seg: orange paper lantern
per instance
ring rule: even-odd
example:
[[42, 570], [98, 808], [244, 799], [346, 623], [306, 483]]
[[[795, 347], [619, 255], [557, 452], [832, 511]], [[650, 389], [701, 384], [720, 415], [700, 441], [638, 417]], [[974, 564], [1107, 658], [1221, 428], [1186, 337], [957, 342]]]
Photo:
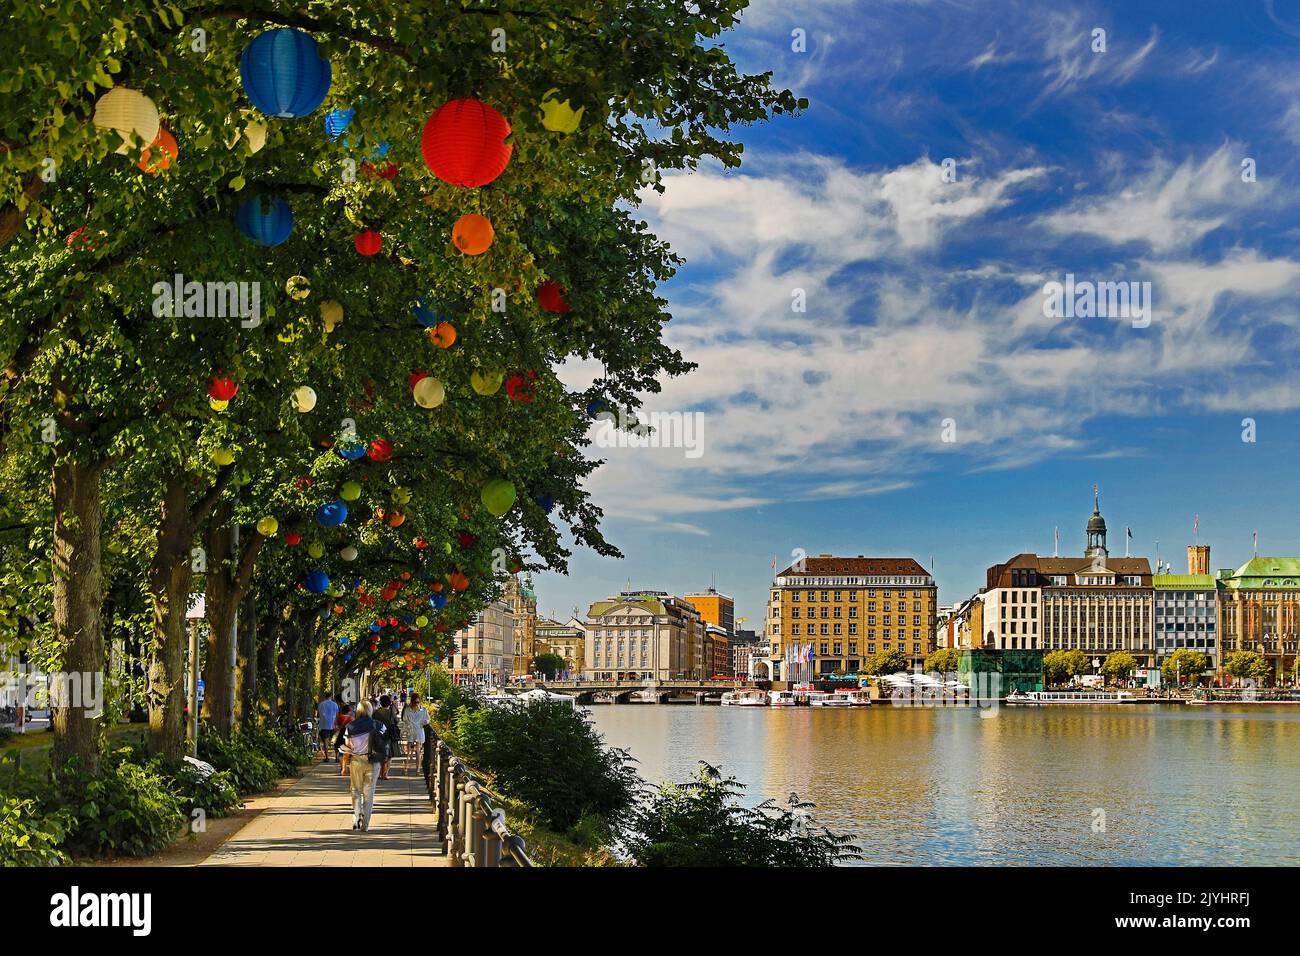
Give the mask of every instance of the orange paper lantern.
[[164, 128], [160, 128], [158, 134], [151, 144], [142, 151], [141, 158], [136, 164], [138, 168], [147, 173], [154, 175], [169, 168], [173, 159], [178, 157], [178, 149], [176, 141], [172, 134]]
[[446, 349], [451, 347], [457, 339], [457, 333], [455, 327], [449, 322], [444, 322], [439, 323], [430, 330], [430, 338], [433, 343], [441, 348]]
[[492, 245], [495, 233], [492, 224], [488, 218], [479, 214], [473, 213], [461, 216], [453, 226], [452, 240], [457, 249], [466, 255], [477, 256], [487, 251]]

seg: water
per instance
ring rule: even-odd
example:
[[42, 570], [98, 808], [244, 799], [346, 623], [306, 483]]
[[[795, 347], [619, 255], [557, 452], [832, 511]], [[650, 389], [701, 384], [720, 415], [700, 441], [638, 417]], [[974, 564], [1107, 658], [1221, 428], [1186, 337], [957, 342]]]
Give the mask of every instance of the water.
[[816, 818], [833, 830], [853, 834], [868, 864], [929, 865], [1296, 865], [1300, 860], [1300, 706], [1209, 707], [1133, 705], [1002, 708], [988, 718], [969, 708], [724, 708], [711, 705], [593, 705], [588, 710], [609, 744], [626, 748], [638, 759], [640, 773], [648, 782], [687, 780], [704, 759], [745, 783], [748, 804], [770, 797], [783, 801], [791, 791], [817, 803]]

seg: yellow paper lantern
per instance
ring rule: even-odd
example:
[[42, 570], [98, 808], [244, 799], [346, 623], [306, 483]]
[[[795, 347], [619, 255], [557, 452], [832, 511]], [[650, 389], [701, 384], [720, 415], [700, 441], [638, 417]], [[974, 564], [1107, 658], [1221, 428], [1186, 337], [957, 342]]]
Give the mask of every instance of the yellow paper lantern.
[[339, 302], [332, 300], [326, 300], [320, 304], [320, 313], [327, 334], [332, 332], [336, 326], [343, 321], [344, 310]]
[[357, 500], [361, 496], [362, 490], [360, 485], [357, 481], [348, 480], [342, 485], [339, 495], [342, 500], [348, 502]]
[[398, 504], [408, 504], [411, 500], [411, 494], [409, 490], [399, 486], [392, 489], [392, 497], [394, 502]]
[[[153, 143], [159, 134], [160, 119], [157, 107], [148, 97], [138, 91], [123, 87], [116, 87], [107, 92], [97, 101], [92, 121], [97, 128], [114, 130], [123, 139], [123, 143], [115, 149], [116, 154], [124, 155], [133, 150], [139, 150]], [[132, 145], [132, 137], [140, 141]]]
[[210, 398], [210, 406], [214, 411], [221, 412], [225, 411], [229, 404], [229, 400], [225, 400]]
[[219, 466], [223, 467], [232, 464], [234, 460], [234, 455], [229, 449], [223, 448], [218, 448], [212, 452], [211, 457], [212, 461]]
[[244, 129], [244, 134], [248, 141], [250, 154], [255, 154], [261, 150], [265, 144], [267, 136], [267, 128], [265, 124], [258, 122], [249, 122]]
[[504, 373], [493, 371], [481, 372], [476, 370], [471, 373], [470, 379], [473, 390], [479, 395], [488, 396], [495, 394], [500, 388], [504, 380]]
[[558, 89], [551, 89], [544, 95], [540, 106], [541, 110], [543, 127], [549, 131], [567, 134], [576, 131], [580, 123], [585, 107], [581, 107], [575, 111], [571, 108], [569, 100], [558, 101], [553, 95], [559, 93]]
[[324, 547], [318, 542], [312, 542], [308, 548], [308, 553], [311, 558], [316, 559], [323, 557], [324, 551]]
[[413, 390], [413, 396], [417, 405], [423, 408], [432, 409], [442, 404], [445, 398], [445, 388], [439, 380], [431, 376], [427, 376], [419, 380]]
[[307, 277], [300, 275], [296, 275], [289, 278], [286, 282], [286, 293], [293, 299], [299, 301], [307, 298], [310, 294], [310, 282]]
[[265, 537], [272, 537], [278, 532], [278, 520], [272, 516], [263, 516], [256, 524], [256, 528], [259, 534]]
[[299, 413], [306, 413], [311, 411], [317, 405], [317, 396], [313, 389], [309, 386], [304, 385], [299, 387], [293, 392], [292, 401], [295, 408]]

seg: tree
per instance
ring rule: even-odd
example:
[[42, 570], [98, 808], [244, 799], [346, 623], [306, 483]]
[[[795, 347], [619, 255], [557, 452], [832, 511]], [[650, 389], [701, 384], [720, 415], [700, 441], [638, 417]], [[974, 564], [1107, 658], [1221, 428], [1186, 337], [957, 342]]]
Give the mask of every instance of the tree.
[[1268, 683], [1272, 670], [1265, 657], [1260, 652], [1243, 650], [1233, 652], [1226, 655], [1223, 660], [1223, 668], [1237, 680], [1250, 680], [1261, 686]]
[[744, 786], [705, 762], [693, 781], [662, 787], [636, 810], [623, 831], [623, 845], [637, 865], [645, 867], [681, 866], [698, 867], [827, 867], [861, 858], [860, 848], [849, 837], [816, 825], [811, 814], [814, 805], [792, 794], [784, 806], [768, 800], [751, 809], [739, 801]]
[[1043, 664], [1044, 676], [1049, 685], [1064, 684], [1071, 678], [1088, 673], [1090, 666], [1089, 658], [1081, 649], [1055, 650], [1044, 655]]
[[1107, 655], [1101, 667], [1102, 674], [1112, 683], [1120, 683], [1128, 680], [1136, 670], [1138, 665], [1135, 657], [1127, 651], [1114, 651]]
[[1206, 655], [1198, 651], [1187, 649], [1177, 649], [1162, 662], [1161, 669], [1162, 681], [1171, 684], [1178, 684], [1184, 678], [1192, 681], [1208, 669], [1209, 665]]
[[960, 652], [955, 648], [940, 648], [929, 654], [925, 661], [924, 667], [926, 672], [933, 672], [945, 674], [955, 673], [959, 668]]
[[548, 680], [554, 680], [556, 675], [565, 669], [566, 661], [561, 655], [550, 652], [534, 656], [530, 665], [532, 670], [541, 674]]

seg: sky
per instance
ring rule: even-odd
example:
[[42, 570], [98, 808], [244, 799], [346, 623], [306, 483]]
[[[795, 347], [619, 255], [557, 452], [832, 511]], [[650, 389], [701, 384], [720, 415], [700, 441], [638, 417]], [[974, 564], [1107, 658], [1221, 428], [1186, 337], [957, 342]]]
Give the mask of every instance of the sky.
[[[1258, 530], [1260, 554], [1300, 554], [1300, 377], [1300, 224], [1295, 217], [1300, 162], [1300, 0], [1127, 0], [1109, 3], [1021, 0], [756, 0], [723, 44], [745, 72], [765, 72], [811, 102], [805, 114], [738, 131], [745, 148], [742, 168], [665, 175], [666, 193], [647, 191], [637, 212], [687, 263], [661, 290], [673, 314], [664, 337], [699, 367], [646, 399], [645, 411], [699, 413], [699, 448], [592, 448], [605, 461], [587, 484], [622, 561], [575, 550], [568, 576], [536, 575], [539, 611], [565, 616], [627, 586], [682, 593], [712, 585], [734, 597], [745, 627], [760, 628], [773, 565], [787, 567], [793, 553], [914, 557], [936, 574], [941, 604], [956, 603], [982, 587], [986, 568], [1025, 550], [1049, 555], [1059, 526], [1062, 555], [1080, 554], [1097, 484], [1114, 554], [1122, 556], [1130, 527], [1132, 555], [1165, 559], [1183, 573], [1196, 515], [1215, 570], [1245, 563]], [[1149, 284], [1150, 316], [1049, 314], [1044, 287], [1076, 281]], [[573, 388], [585, 388], [599, 370], [571, 364], [562, 375]]]

